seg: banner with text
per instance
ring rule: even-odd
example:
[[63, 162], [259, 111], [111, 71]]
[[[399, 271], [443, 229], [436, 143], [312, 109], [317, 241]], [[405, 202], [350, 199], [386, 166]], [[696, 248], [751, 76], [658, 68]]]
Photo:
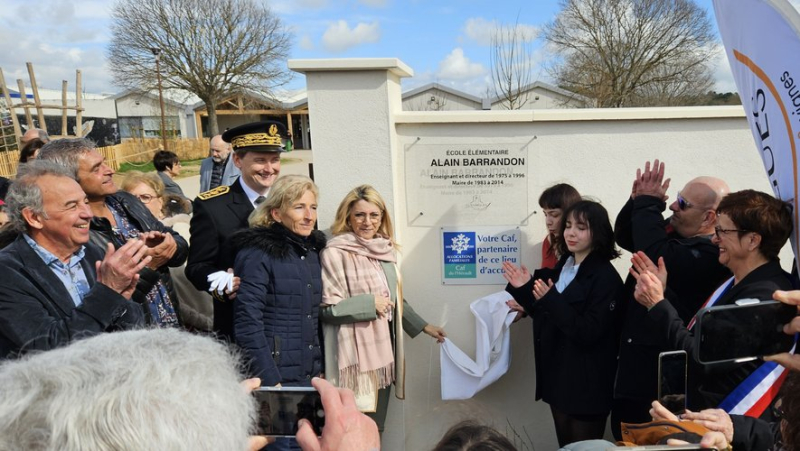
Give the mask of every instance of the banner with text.
[[798, 168], [797, 149], [800, 138], [800, 54], [800, 14], [787, 0], [714, 0], [714, 7], [720, 32], [740, 97], [742, 101], [757, 148], [762, 158], [768, 178], [776, 196], [793, 204], [794, 230], [790, 241], [796, 256], [798, 251]]
[[445, 227], [441, 229], [442, 269], [442, 283], [448, 285], [507, 284], [502, 274], [502, 264], [507, 260], [519, 267], [520, 263], [521, 236], [519, 228], [499, 227]]
[[406, 147], [405, 170], [409, 226], [434, 226], [442, 223], [471, 225], [476, 224], [487, 225], [520, 224], [528, 215], [528, 170], [527, 144], [428, 144], [417, 142]]

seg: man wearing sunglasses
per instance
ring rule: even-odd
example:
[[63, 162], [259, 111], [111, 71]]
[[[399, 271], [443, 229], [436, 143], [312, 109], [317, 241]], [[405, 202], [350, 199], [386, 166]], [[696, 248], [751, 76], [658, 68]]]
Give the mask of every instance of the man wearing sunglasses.
[[[617, 245], [633, 253], [641, 250], [654, 262], [652, 272], [663, 275], [666, 268], [669, 278], [662, 277], [662, 284], [675, 295], [669, 299], [681, 299], [683, 303], [675, 306], [681, 318], [687, 323], [717, 287], [731, 275], [718, 261], [719, 249], [710, 241], [717, 221], [716, 209], [720, 201], [730, 190], [723, 180], [713, 177], [698, 177], [689, 181], [677, 194], [676, 199], [669, 205], [672, 215], [665, 220], [662, 213], [666, 210], [670, 180], [664, 178], [664, 163], [656, 159], [651, 165], [649, 161], [637, 172], [630, 198], [617, 217], [615, 224], [615, 236]], [[638, 304], [633, 297], [635, 281], [630, 275], [625, 284], [625, 303], [612, 417], [612, 430], [619, 440], [620, 422], [639, 423], [650, 421], [649, 409], [651, 400], [657, 398], [658, 366], [658, 353], [671, 350], [665, 349], [660, 336], [652, 332], [657, 328], [649, 322], [646, 308]]]

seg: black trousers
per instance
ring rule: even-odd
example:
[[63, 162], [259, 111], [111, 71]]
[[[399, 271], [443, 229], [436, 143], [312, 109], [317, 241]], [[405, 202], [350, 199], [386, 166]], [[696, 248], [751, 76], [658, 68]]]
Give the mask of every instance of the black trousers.
[[607, 415], [580, 415], [568, 414], [561, 412], [550, 406], [555, 426], [557, 439], [560, 447], [564, 447], [568, 444], [584, 440], [601, 439], [603, 438], [605, 431]]

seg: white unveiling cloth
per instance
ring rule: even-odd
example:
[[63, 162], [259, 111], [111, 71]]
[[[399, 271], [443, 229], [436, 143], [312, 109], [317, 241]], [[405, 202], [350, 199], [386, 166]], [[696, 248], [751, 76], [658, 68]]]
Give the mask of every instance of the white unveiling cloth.
[[507, 372], [510, 364], [510, 333], [509, 328], [516, 315], [504, 302], [512, 298], [508, 292], [501, 291], [473, 301], [470, 305], [470, 309], [475, 317], [476, 335], [476, 356], [474, 360], [457, 347], [452, 341], [446, 338], [440, 350], [442, 400], [467, 399], [494, 382]]

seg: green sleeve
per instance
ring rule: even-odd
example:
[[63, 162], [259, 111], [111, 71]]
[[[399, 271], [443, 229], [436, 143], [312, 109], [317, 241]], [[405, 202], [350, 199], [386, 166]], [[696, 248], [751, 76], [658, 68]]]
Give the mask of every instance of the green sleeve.
[[413, 338], [420, 334], [428, 324], [422, 317], [418, 315], [405, 299], [403, 301], [403, 328], [406, 333]]
[[362, 322], [373, 321], [378, 317], [375, 308], [374, 294], [363, 294], [344, 299], [334, 305], [326, 306], [322, 306], [320, 312], [322, 321], [326, 323], [338, 325]]

